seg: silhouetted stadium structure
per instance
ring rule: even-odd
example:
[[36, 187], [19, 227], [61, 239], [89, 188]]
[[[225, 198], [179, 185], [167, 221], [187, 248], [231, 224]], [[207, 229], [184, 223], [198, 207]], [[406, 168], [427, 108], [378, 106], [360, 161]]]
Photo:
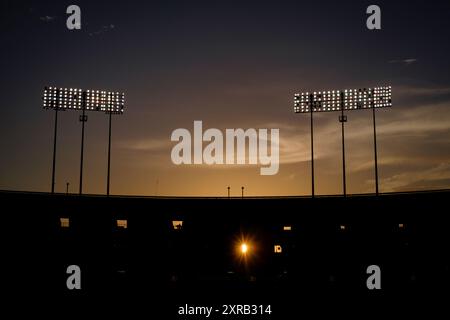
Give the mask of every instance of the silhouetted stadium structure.
[[[6, 243], [11, 257], [5, 260], [12, 269], [8, 278], [19, 293], [43, 292], [59, 298], [112, 296], [116, 298], [149, 294], [148, 301], [160, 306], [151, 296], [157, 293], [162, 301], [174, 303], [168, 308], [174, 308], [175, 303], [190, 303], [194, 301], [222, 303], [282, 303], [277, 313], [288, 315], [294, 312], [300, 297], [316, 297], [321, 301], [326, 296], [341, 297], [344, 293], [353, 296], [403, 298], [407, 295], [435, 293], [450, 285], [449, 235], [446, 214], [446, 204], [450, 195], [449, 189], [444, 191], [382, 194], [378, 196], [368, 195], [308, 197], [260, 198], [197, 198], [90, 196], [0, 191], [0, 197], [3, 208], [9, 208], [3, 234], [9, 239]], [[82, 272], [82, 290], [71, 290], [66, 289], [66, 268], [71, 264], [80, 265]], [[366, 288], [366, 267], [374, 264], [380, 266], [382, 289], [377, 292]], [[249, 245], [247, 260], [242, 259], [237, 250], [243, 238]]]

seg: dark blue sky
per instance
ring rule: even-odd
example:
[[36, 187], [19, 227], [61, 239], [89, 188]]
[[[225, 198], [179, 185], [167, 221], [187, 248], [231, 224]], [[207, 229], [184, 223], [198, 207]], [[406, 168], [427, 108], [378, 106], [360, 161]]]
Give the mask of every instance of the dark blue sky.
[[[41, 108], [42, 88], [47, 85], [124, 91], [127, 103], [125, 114], [114, 122], [113, 192], [124, 194], [222, 194], [228, 184], [236, 186], [246, 185], [252, 194], [293, 194], [309, 193], [308, 136], [308, 120], [292, 113], [293, 92], [366, 87], [388, 84], [393, 85], [394, 109], [380, 114], [380, 149], [382, 185], [386, 191], [393, 190], [450, 186], [449, 142], [450, 62], [449, 55], [450, 5], [448, 1], [245, 1], [1, 1], [1, 85], [3, 96], [1, 136], [0, 189], [48, 190], [50, 183], [52, 136], [52, 113]], [[282, 170], [274, 177], [259, 177], [255, 168], [195, 168], [174, 166], [170, 160], [170, 132], [179, 127], [191, 128], [194, 120], [203, 120], [208, 127], [226, 128], [277, 127], [285, 147], [281, 150]], [[324, 193], [340, 193], [339, 142], [333, 140], [339, 128], [334, 115], [318, 116], [318, 191]], [[368, 115], [354, 114], [349, 129], [349, 187], [351, 192], [371, 191], [371, 140], [365, 131]], [[107, 122], [104, 114], [91, 114], [87, 125], [86, 192], [104, 192]], [[79, 124], [75, 113], [65, 112], [61, 119], [56, 190], [63, 191], [68, 180], [76, 190], [79, 156]], [[70, 32], [66, 27], [66, 7], [71, 4], [80, 5], [82, 15], [82, 30]], [[366, 7], [371, 4], [380, 5], [382, 15], [382, 30], [371, 31], [366, 28]]]

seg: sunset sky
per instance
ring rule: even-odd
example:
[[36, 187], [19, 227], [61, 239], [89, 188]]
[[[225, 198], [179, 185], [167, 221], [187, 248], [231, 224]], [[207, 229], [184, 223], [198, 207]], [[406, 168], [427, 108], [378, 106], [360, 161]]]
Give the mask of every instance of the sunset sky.
[[[53, 139], [53, 112], [43, 109], [41, 99], [44, 86], [70, 87], [119, 91], [126, 94], [125, 115], [114, 117], [113, 128], [111, 193], [126, 195], [162, 195], [225, 196], [229, 184], [232, 195], [240, 195], [240, 188], [245, 185], [246, 195], [310, 195], [310, 157], [309, 116], [293, 113], [293, 96], [295, 92], [392, 85], [393, 107], [377, 110], [379, 171], [381, 192], [450, 188], [450, 1], [376, 1], [381, 8], [382, 29], [373, 31], [366, 29], [366, 7], [375, 3], [367, 1], [185, 1], [6, 1], [1, 4], [1, 73], [2, 111], [0, 173], [0, 189], [11, 190], [50, 191]], [[280, 170], [276, 176], [260, 176], [258, 166], [217, 165], [175, 166], [171, 160], [171, 132], [179, 127], [193, 130], [193, 120], [202, 120], [204, 128], [280, 128]], [[349, 112], [346, 127], [347, 193], [374, 192], [372, 117], [370, 110]], [[315, 114], [316, 194], [337, 194], [342, 193], [340, 124], [336, 113]], [[60, 112], [56, 180], [56, 192], [65, 192], [66, 182], [70, 182], [70, 192], [78, 192], [81, 125], [78, 119], [79, 111]], [[86, 128], [84, 192], [105, 194], [108, 122], [106, 114], [90, 112]], [[66, 28], [66, 7], [75, 3], [81, 7], [82, 30], [71, 31]]]

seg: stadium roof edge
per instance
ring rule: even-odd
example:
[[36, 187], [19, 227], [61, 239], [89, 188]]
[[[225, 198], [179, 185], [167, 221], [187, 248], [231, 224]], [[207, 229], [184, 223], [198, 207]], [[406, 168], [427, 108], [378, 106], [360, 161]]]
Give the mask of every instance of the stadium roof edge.
[[[110, 195], [109, 198], [144, 199], [192, 199], [196, 200], [201, 199], [228, 199], [228, 196], [155, 196], [133, 195]], [[49, 192], [28, 191], [10, 190], [0, 190], [0, 194], [23, 194], [62, 197], [74, 197], [97, 198], [105, 198], [108, 196], [101, 194], [84, 194], [81, 196], [78, 194], [54, 193], [53, 195]], [[445, 193], [450, 193], [450, 189], [436, 189], [434, 190], [422, 190], [414, 191], [392, 192], [388, 192], [380, 193], [379, 196], [418, 194]], [[303, 199], [310, 199], [311, 195], [303, 195], [301, 196], [246, 196], [243, 198], [240, 196], [229, 197], [232, 199]], [[347, 197], [370, 197], [375, 196], [375, 193], [362, 193], [358, 194], [347, 194]], [[316, 195], [315, 198], [343, 198], [344, 196], [340, 194], [334, 195]]]

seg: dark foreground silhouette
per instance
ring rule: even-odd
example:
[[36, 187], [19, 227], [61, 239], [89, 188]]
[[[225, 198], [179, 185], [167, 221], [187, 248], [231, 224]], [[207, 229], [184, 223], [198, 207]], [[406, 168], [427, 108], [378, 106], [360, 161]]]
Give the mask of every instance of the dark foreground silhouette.
[[[322, 306], [334, 303], [342, 307], [363, 300], [372, 309], [384, 302], [397, 307], [400, 311], [406, 306], [399, 299], [413, 303], [411, 299], [426, 297], [448, 298], [450, 280], [450, 226], [448, 222], [448, 202], [450, 191], [369, 196], [302, 198], [238, 199], [190, 199], [53, 195], [36, 193], [1, 192], [4, 247], [2, 262], [11, 298], [36, 299], [46, 297], [67, 303], [107, 299], [116, 308], [125, 300], [149, 310], [158, 310], [168, 317], [177, 317], [177, 308], [186, 304], [208, 305], [237, 304], [272, 304], [272, 318], [297, 315], [312, 302], [320, 302]], [[381, 268], [381, 290], [368, 290], [366, 268], [375, 264]], [[68, 290], [66, 268], [77, 264], [81, 269], [81, 290]], [[249, 246], [245, 257], [238, 250], [243, 239]], [[318, 308], [319, 313], [337, 309]], [[173, 221], [183, 221], [182, 226], [174, 225]]]

